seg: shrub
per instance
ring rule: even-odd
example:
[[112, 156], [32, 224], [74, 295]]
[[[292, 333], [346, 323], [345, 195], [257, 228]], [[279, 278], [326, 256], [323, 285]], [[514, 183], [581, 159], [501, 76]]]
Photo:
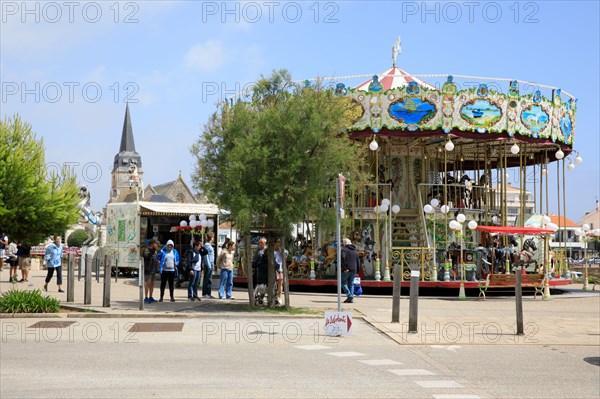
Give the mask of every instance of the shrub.
[[25, 290], [11, 289], [3, 294], [0, 298], [0, 313], [57, 313], [60, 309], [60, 300], [49, 296], [43, 297], [40, 290], [29, 291]]
[[88, 235], [85, 230], [81, 229], [80, 229], [73, 231], [69, 236], [67, 240], [67, 245], [70, 247], [81, 247], [84, 241], [88, 240]]

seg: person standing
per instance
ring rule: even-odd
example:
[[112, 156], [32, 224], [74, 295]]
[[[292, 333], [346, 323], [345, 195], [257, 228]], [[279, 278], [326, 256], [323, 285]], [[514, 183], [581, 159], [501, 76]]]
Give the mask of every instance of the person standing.
[[6, 255], [8, 256], [8, 260], [10, 268], [9, 271], [9, 278], [8, 282], [13, 283], [17, 283], [17, 270], [18, 260], [17, 251], [18, 253], [17, 242], [11, 241], [8, 246]]
[[[280, 304], [282, 303], [281, 298], [283, 290], [283, 261], [281, 253], [281, 245], [278, 240], [274, 245], [274, 256], [276, 280], [277, 288], [277, 300]], [[287, 258], [288, 254], [288, 250], [284, 250], [284, 258], [288, 259]]]
[[344, 238], [341, 250], [342, 282], [342, 287], [347, 297], [344, 303], [353, 303], [354, 295], [354, 278], [358, 269], [359, 263], [359, 257], [355, 246], [354, 246], [349, 238]]
[[1, 233], [3, 234], [0, 234], [0, 271], [3, 271], [4, 265], [4, 261], [6, 250], [7, 245], [8, 247], [8, 238], [5, 233]]
[[167, 281], [169, 284], [169, 289], [171, 300], [171, 302], [175, 302], [174, 293], [174, 279], [177, 273], [177, 268], [180, 260], [178, 251], [174, 247], [174, 243], [172, 240], [168, 240], [166, 245], [159, 253], [157, 257], [160, 262], [159, 271], [160, 269], [161, 278], [160, 295], [159, 302], [163, 302], [165, 288]]
[[153, 292], [155, 281], [155, 276], [158, 270], [158, 263], [157, 254], [158, 242], [155, 240], [151, 240], [148, 245], [148, 246], [144, 251], [143, 257], [144, 259], [144, 273], [145, 284], [144, 286], [145, 296], [144, 303], [153, 303], [157, 302], [153, 297]]
[[253, 273], [254, 276], [253, 281], [254, 288], [261, 284], [268, 285], [268, 257], [266, 252], [267, 246], [267, 241], [266, 237], [260, 237], [258, 242], [258, 246], [255, 251], [252, 263]]
[[202, 297], [209, 299], [215, 299], [211, 294], [212, 280], [212, 276], [215, 263], [214, 250], [212, 244], [214, 240], [214, 235], [211, 233], [207, 233], [205, 237], [205, 243], [203, 247], [207, 251], [207, 255], [202, 257], [202, 270], [204, 271], [202, 293]]
[[188, 272], [189, 274], [188, 297], [189, 300], [193, 301], [197, 300], [200, 301], [200, 298], [198, 296], [198, 288], [200, 280], [202, 267], [201, 260], [200, 252], [201, 242], [195, 240], [192, 246], [187, 253], [187, 264], [189, 268]]
[[48, 289], [48, 284], [51, 280], [56, 269], [58, 292], [63, 294], [62, 285], [62, 264], [63, 248], [61, 244], [61, 236], [54, 236], [54, 242], [47, 247], [45, 254], [45, 259], [47, 267], [47, 275], [45, 279], [44, 290], [47, 291]]
[[22, 243], [18, 245], [17, 253], [18, 259], [18, 263], [21, 273], [22, 278], [18, 282], [28, 282], [30, 266], [30, 255], [31, 247], [28, 245]]
[[217, 260], [217, 266], [220, 271], [220, 284], [218, 292], [219, 296], [219, 299], [223, 299], [224, 295], [227, 299], [233, 300], [232, 291], [233, 283], [234, 253], [235, 243], [232, 241], [228, 241], [226, 248], [222, 251]]

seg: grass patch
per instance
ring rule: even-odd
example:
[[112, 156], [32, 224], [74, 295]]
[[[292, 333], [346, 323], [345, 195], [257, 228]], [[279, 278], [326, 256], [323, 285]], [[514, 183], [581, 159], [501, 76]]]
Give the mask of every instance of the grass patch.
[[60, 310], [60, 300], [49, 296], [43, 297], [41, 290], [36, 290], [30, 291], [26, 290], [12, 289], [3, 294], [0, 298], [0, 313], [58, 313]]

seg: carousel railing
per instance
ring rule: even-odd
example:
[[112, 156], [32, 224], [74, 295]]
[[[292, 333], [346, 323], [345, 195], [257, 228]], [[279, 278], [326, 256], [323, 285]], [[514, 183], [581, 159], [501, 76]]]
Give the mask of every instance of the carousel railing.
[[402, 281], [410, 281], [411, 270], [420, 270], [420, 281], [430, 281], [433, 267], [432, 260], [433, 258], [431, 248], [425, 247], [392, 247], [391, 262], [393, 267], [400, 266]]

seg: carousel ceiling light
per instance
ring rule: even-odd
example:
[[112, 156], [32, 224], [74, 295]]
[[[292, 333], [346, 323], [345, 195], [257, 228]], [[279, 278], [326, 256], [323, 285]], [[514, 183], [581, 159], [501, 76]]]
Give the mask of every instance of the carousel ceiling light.
[[400, 212], [400, 206], [396, 204], [392, 206], [392, 211], [395, 215], [396, 214]]
[[453, 142], [452, 142], [450, 138], [449, 138], [448, 142], [445, 145], [445, 150], [451, 152], [449, 151], [453, 151], [454, 147], [455, 147]]
[[468, 228], [471, 230], [475, 230], [478, 226], [477, 222], [474, 220], [470, 220], [468, 224]]
[[467, 217], [463, 214], [461, 213], [457, 215], [456, 219], [460, 224], [461, 222], [461, 224], [465, 222], [466, 218]]
[[374, 135], [373, 139], [369, 145], [369, 149], [372, 151], [377, 151], [377, 150], [379, 146], [376, 140], [375, 136]]
[[567, 168], [569, 171], [573, 171], [575, 169], [575, 165], [573, 164], [572, 160], [570, 160], [568, 166], [567, 164]]
[[563, 159], [564, 157], [564, 152], [559, 148], [557, 152], [555, 154], [556, 159], [559, 160]]
[[520, 149], [520, 148], [517, 143], [515, 143], [511, 146], [510, 150], [513, 155], [517, 155], [519, 153]]
[[439, 200], [435, 198], [433, 198], [430, 202], [431, 206], [435, 208], [438, 207], [439, 203]]
[[577, 155], [575, 159], [575, 164], [580, 164], [583, 160], [581, 156], [580, 156], [578, 152]]

